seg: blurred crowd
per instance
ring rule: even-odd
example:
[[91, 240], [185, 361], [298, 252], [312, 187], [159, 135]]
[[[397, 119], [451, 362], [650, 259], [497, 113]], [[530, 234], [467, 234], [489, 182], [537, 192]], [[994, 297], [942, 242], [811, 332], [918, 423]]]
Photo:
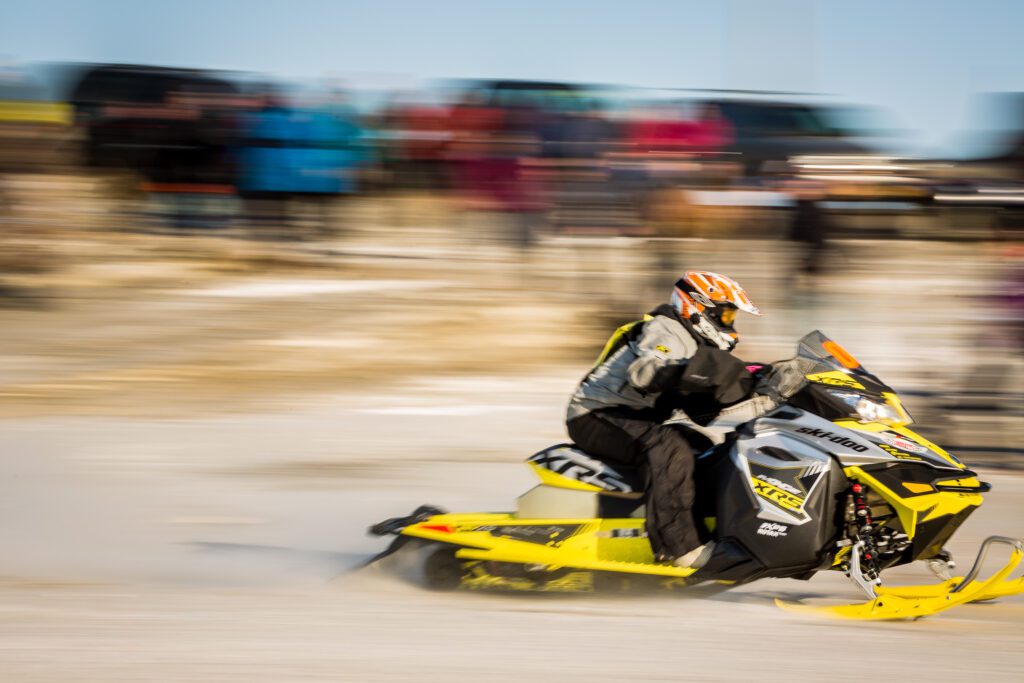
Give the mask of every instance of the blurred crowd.
[[[813, 245], [830, 223], [822, 217], [987, 208], [1002, 228], [1016, 229], [1017, 201], [1024, 199], [1024, 172], [1018, 143], [999, 157], [962, 163], [894, 157], [884, 129], [863, 126], [865, 108], [828, 105], [809, 97], [785, 99], [769, 94], [668, 92], [550, 82], [504, 80], [454, 83], [372, 99], [337, 86], [274, 82], [253, 75], [147, 66], [53, 65], [44, 77], [11, 67], [0, 72], [0, 172], [19, 173], [68, 167], [125, 178], [130, 190], [152, 198], [150, 213], [174, 228], [212, 228], [243, 224], [259, 235], [298, 236], [288, 224], [297, 201], [325, 234], [336, 230], [335, 200], [356, 194], [420, 191], [447, 196], [461, 209], [507, 213], [510, 240], [527, 247], [544, 231], [683, 236], [709, 228], [728, 230], [721, 218], [753, 209], [798, 209], [812, 197], [825, 211], [804, 211], [794, 236]], [[782, 232], [789, 221], [761, 221]]]

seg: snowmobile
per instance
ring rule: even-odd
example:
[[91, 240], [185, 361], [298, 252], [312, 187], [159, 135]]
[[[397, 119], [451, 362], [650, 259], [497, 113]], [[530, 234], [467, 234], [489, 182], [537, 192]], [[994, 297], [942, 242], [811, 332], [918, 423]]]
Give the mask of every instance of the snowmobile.
[[[397, 537], [377, 559], [386, 557], [414, 540], [422, 555], [422, 578], [433, 588], [474, 588], [549, 591], [590, 591], [610, 584], [624, 587], [654, 582], [667, 589], [702, 584], [723, 589], [767, 577], [805, 579], [825, 570], [841, 571], [866, 595], [866, 602], [831, 607], [775, 601], [781, 608], [862, 619], [896, 619], [925, 617], [964, 603], [987, 600], [1024, 592], [1024, 578], [1009, 578], [1024, 557], [1024, 542], [996, 535], [985, 540], [971, 569], [963, 576], [952, 576], [953, 560], [943, 546], [983, 500], [990, 487], [956, 457], [908, 428], [913, 422], [896, 392], [818, 330], [799, 341], [796, 359], [804, 380], [798, 391], [757, 417], [736, 423], [743, 411], [724, 411], [706, 426], [688, 422], [716, 443], [697, 458], [695, 518], [703, 522], [702, 541], [716, 540], [711, 558], [699, 568], [682, 568], [655, 559], [644, 529], [644, 485], [637, 472], [596, 459], [569, 443], [551, 446], [526, 459], [540, 483], [517, 499], [515, 512], [453, 514], [428, 506], [372, 526], [370, 533]], [[916, 586], [883, 586], [880, 575], [886, 568], [924, 559], [941, 583]], [[1009, 546], [1009, 560], [989, 578], [979, 578], [986, 555], [993, 546]]]

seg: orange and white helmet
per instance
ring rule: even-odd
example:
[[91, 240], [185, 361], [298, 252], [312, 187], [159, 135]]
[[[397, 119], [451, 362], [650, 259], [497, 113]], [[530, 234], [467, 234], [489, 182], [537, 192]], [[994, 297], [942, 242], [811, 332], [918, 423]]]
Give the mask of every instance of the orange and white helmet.
[[689, 271], [676, 282], [670, 301], [681, 317], [689, 321], [699, 333], [723, 350], [732, 350], [738, 343], [739, 337], [733, 325], [737, 310], [760, 316], [761, 312], [752, 302], [744, 289], [730, 277], [707, 271]]

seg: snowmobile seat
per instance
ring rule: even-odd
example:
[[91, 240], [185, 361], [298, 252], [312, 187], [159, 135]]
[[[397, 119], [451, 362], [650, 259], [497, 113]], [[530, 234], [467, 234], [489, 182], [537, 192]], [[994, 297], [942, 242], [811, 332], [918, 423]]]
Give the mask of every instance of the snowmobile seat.
[[642, 479], [636, 469], [617, 464], [613, 466], [586, 453], [576, 445], [563, 443], [549, 447], [529, 457], [527, 461], [544, 484], [555, 487], [594, 492], [618, 497], [637, 498], [642, 497], [644, 488]]
[[517, 499], [517, 517], [532, 519], [562, 519], [617, 518], [642, 516], [644, 491], [641, 478], [635, 470], [617, 465], [613, 466], [591, 456], [572, 444], [556, 444], [531, 456], [526, 460], [542, 482]]

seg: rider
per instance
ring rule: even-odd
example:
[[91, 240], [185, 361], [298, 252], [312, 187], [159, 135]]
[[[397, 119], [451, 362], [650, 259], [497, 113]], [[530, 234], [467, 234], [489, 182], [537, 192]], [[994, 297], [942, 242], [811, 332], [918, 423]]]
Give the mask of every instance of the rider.
[[596, 456], [641, 469], [646, 479], [648, 497], [646, 527], [656, 558], [684, 567], [701, 567], [712, 554], [713, 540], [703, 545], [692, 512], [695, 495], [693, 475], [695, 466], [694, 448], [704, 451], [712, 443], [696, 430], [661, 424], [677, 409], [682, 409], [696, 425], [707, 424], [722, 408], [749, 397], [756, 381], [744, 362], [730, 354], [739, 341], [733, 324], [737, 311], [761, 315], [743, 288], [730, 277], [706, 271], [690, 271], [676, 282], [669, 304], [662, 304], [637, 321], [619, 328], [607, 343], [594, 368], [580, 384], [570, 401], [566, 419], [569, 435], [580, 448]]

